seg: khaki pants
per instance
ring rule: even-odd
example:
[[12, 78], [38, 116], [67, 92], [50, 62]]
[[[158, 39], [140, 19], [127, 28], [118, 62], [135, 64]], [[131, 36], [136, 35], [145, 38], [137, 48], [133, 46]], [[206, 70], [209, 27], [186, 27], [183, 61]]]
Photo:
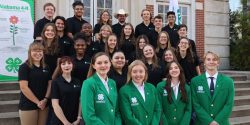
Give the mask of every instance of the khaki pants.
[[31, 110], [25, 111], [19, 110], [19, 114], [21, 122], [21, 125], [45, 125], [46, 123], [48, 112], [48, 108], [43, 109], [45, 110], [36, 109], [38, 110]]

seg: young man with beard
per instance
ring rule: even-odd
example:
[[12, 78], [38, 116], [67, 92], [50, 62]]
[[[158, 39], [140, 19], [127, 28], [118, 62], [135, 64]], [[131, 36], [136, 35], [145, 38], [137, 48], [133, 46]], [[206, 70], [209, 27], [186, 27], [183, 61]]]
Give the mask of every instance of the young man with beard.
[[115, 33], [119, 42], [119, 39], [120, 41], [122, 29], [124, 25], [126, 22], [125, 22], [128, 15], [128, 13], [126, 13], [124, 9], [119, 9], [118, 13], [115, 13], [114, 16], [117, 20], [118, 18], [118, 23], [117, 23], [113, 25], [112, 24], [112, 29], [113, 33]]
[[218, 68], [220, 61], [219, 56], [214, 53], [209, 51], [205, 54], [204, 59], [204, 64], [206, 71], [205, 73], [192, 79], [191, 82], [191, 86], [190, 84], [191, 90], [193, 107], [196, 114], [196, 120], [194, 121], [194, 125], [230, 125], [229, 120], [230, 115], [231, 115], [234, 103], [234, 83], [232, 79], [220, 73], [218, 73]]
[[84, 5], [83, 3], [79, 1], [75, 1], [72, 5], [72, 6], [74, 10], [74, 16], [67, 19], [67, 23], [68, 31], [67, 35], [71, 38], [73, 39], [73, 35], [76, 34], [76, 33], [81, 31], [81, 28], [84, 23], [87, 23], [87, 21], [86, 21], [82, 18], [84, 14]]

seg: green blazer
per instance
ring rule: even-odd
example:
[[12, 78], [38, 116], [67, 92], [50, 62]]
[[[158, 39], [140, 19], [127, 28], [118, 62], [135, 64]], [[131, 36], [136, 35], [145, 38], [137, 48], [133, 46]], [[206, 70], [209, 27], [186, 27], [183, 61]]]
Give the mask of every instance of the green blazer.
[[166, 83], [165, 79], [164, 81], [160, 82], [157, 86], [159, 101], [160, 101], [163, 113], [162, 117], [162, 121], [163, 125], [189, 125], [191, 117], [192, 108], [191, 101], [191, 94], [190, 87], [187, 85], [185, 85], [185, 88], [188, 100], [186, 101], [188, 102], [183, 102], [181, 99], [181, 93], [180, 88], [178, 93], [177, 100], [175, 97], [173, 89], [172, 92], [172, 101], [173, 102], [169, 103], [168, 98], [168, 94], [165, 88], [166, 84]]
[[118, 111], [118, 102], [117, 97], [118, 97], [117, 93], [116, 84], [114, 80], [110, 79], [108, 79], [109, 93], [108, 93], [101, 80], [96, 73], [93, 76], [87, 79], [83, 82], [81, 93], [81, 97], [82, 115], [85, 122], [85, 125], [121, 125], [121, 120], [120, 115]]
[[120, 89], [119, 94], [119, 105], [122, 116], [125, 123], [125, 125], [159, 125], [161, 109], [158, 100], [157, 96], [157, 92], [155, 88], [152, 84], [148, 83], [144, 83], [145, 101], [136, 87], [132, 82], [129, 82], [129, 83], [125, 85]]
[[192, 97], [193, 107], [197, 116], [195, 121], [195, 125], [207, 125], [213, 121], [215, 120], [218, 124], [223, 125], [229, 125], [229, 118], [233, 108], [234, 102], [234, 83], [232, 79], [224, 75], [219, 73], [217, 77], [216, 84], [213, 97], [210, 95], [210, 91], [205, 74], [196, 77], [191, 80], [191, 89]]

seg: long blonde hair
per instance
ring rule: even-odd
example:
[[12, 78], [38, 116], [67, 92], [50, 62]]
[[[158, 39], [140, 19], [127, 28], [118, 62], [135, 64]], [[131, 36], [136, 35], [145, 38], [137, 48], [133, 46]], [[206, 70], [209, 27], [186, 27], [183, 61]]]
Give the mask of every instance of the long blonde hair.
[[[44, 54], [44, 45], [43, 47], [42, 43], [38, 42], [34, 42], [30, 44], [29, 47], [28, 52], [28, 56], [27, 63], [30, 68], [33, 68], [33, 64], [34, 64], [33, 60], [31, 56], [31, 51], [36, 50], [42, 50]], [[46, 67], [46, 65], [44, 61], [44, 55], [43, 57], [40, 61], [40, 65], [44, 68]]]
[[160, 37], [163, 33], [164, 34], [167, 36], [167, 45], [166, 49], [172, 48], [171, 47], [171, 45], [169, 35], [166, 31], [161, 31], [158, 36], [157, 42], [157, 46], [155, 50], [157, 54], [158, 53], [160, 49]]
[[104, 42], [108, 41], [106, 40], [108, 39], [103, 37], [101, 31], [102, 33], [102, 29], [103, 31], [106, 27], [110, 33], [109, 35], [113, 33], [112, 30], [111, 26], [106, 24], [104, 26], [103, 24], [101, 28], [100, 29], [100, 33], [99, 31], [100, 36], [100, 40], [102, 40]]
[[127, 78], [127, 83], [128, 83], [132, 81], [132, 77], [131, 76], [132, 70], [135, 66], [140, 65], [145, 69], [145, 77], [143, 81], [146, 82], [148, 78], [148, 71], [146, 65], [140, 60], [135, 60], [129, 65], [128, 69]]

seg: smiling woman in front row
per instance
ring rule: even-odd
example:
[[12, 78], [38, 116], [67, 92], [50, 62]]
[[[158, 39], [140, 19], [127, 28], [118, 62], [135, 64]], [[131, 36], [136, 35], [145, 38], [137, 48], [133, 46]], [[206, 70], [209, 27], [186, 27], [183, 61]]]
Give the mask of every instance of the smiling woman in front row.
[[166, 78], [167, 78], [166, 82], [165, 80], [161, 82], [157, 85], [158, 95], [162, 108], [163, 112], [162, 119], [163, 125], [188, 125], [190, 121], [191, 117], [191, 94], [189, 86], [186, 84], [184, 75], [183, 70], [178, 62], [174, 61], [167, 64], [167, 74]]
[[92, 57], [91, 64], [88, 74], [87, 78], [83, 83], [82, 89], [81, 92], [81, 98], [82, 112], [85, 123], [85, 125], [120, 125], [121, 121], [120, 116], [118, 112], [117, 97], [117, 92], [116, 85], [115, 81], [109, 78], [108, 77], [108, 73], [110, 69], [111, 64], [109, 56], [105, 53], [103, 52], [99, 52]]
[[145, 65], [142, 61], [138, 60], [135, 60], [129, 65], [128, 72], [127, 84], [123, 86], [120, 90], [119, 95], [119, 103], [120, 109], [125, 125], [159, 125], [160, 116], [161, 112], [160, 104], [159, 104], [157, 96], [157, 92], [155, 88], [152, 84], [146, 82], [147, 78], [147, 69]]

